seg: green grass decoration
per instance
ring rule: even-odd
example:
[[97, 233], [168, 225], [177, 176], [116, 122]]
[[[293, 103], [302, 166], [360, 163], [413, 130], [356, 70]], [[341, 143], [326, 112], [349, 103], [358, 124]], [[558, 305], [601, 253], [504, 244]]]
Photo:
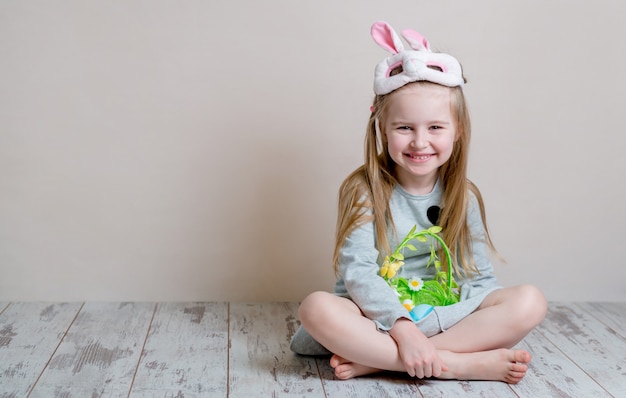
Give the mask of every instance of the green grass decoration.
[[[416, 233], [417, 226], [415, 225], [390, 256], [386, 256], [380, 270], [380, 274], [398, 294], [400, 302], [410, 311], [417, 305], [424, 304], [435, 306], [446, 306], [459, 302], [458, 285], [452, 275], [452, 263], [449, 248], [438, 234], [443, 230], [440, 226], [434, 226]], [[430, 257], [426, 267], [434, 266], [436, 271], [434, 279], [425, 281], [417, 277], [407, 279], [399, 275], [398, 271], [404, 264], [404, 249], [415, 251], [418, 249], [410, 242], [414, 240], [421, 242], [430, 242]], [[445, 253], [447, 262], [447, 270], [442, 272], [442, 264], [436, 251], [435, 242], [439, 242]]]

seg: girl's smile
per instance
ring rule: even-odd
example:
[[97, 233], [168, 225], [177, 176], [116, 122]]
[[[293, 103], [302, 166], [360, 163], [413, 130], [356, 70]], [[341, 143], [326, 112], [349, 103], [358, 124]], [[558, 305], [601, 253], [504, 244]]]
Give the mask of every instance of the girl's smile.
[[410, 153], [405, 154], [405, 155], [414, 161], [420, 163], [418, 162], [423, 162], [427, 161], [432, 158], [435, 154], [426, 154]]

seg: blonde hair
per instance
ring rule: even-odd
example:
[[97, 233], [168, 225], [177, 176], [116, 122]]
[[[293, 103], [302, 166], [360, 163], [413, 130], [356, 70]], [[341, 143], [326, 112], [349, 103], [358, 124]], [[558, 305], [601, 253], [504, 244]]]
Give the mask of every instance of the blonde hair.
[[[387, 234], [389, 226], [395, 232], [395, 227], [389, 206], [390, 198], [397, 181], [394, 175], [395, 164], [389, 155], [383, 129], [389, 98], [401, 88], [391, 93], [375, 96], [373, 104], [374, 109], [367, 124], [365, 143], [365, 162], [345, 179], [339, 190], [338, 216], [333, 261], [335, 272], [338, 272], [340, 251], [344, 242], [351, 232], [367, 222], [374, 222], [377, 246], [381, 259], [392, 252]], [[450, 249], [453, 261], [453, 271], [459, 275], [459, 266], [467, 276], [478, 274], [478, 269], [473, 258], [471, 242], [472, 238], [467, 222], [467, 209], [471, 191], [477, 199], [485, 232], [484, 240], [490, 249], [497, 254], [488, 232], [483, 199], [478, 189], [467, 177], [468, 152], [471, 133], [470, 119], [462, 89], [458, 87], [451, 88], [450, 105], [457, 136], [450, 159], [439, 168], [439, 178], [443, 191], [442, 199], [443, 207], [437, 224], [443, 228], [442, 237]], [[421, 81], [408, 84], [424, 85], [433, 83]]]

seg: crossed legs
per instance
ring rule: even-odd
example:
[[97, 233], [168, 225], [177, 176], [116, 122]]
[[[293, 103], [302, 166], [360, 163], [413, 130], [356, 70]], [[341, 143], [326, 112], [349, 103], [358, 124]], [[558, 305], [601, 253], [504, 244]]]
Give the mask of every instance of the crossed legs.
[[[520, 341], [537, 325], [543, 320], [546, 310], [546, 302], [542, 293], [531, 285], [521, 285], [515, 287], [500, 289], [489, 294], [477, 310], [445, 332], [431, 337], [439, 356], [448, 369], [439, 377], [447, 379], [466, 379], [497, 380], [513, 383], [519, 382], [524, 376], [531, 358], [527, 351], [510, 349]], [[314, 292], [301, 303], [299, 315], [304, 328], [319, 342], [335, 354], [330, 361], [338, 378], [345, 379], [384, 370], [405, 372], [395, 341], [388, 335], [378, 331], [373, 321], [365, 317], [352, 301], [324, 292]]]

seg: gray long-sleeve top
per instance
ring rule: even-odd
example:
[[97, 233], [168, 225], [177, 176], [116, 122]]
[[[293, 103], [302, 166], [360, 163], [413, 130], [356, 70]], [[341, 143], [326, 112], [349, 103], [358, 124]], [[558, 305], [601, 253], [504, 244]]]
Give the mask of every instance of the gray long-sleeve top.
[[[369, 222], [356, 229], [350, 234], [341, 248], [339, 262], [339, 277], [335, 286], [335, 294], [349, 298], [356, 303], [367, 318], [372, 319], [380, 330], [389, 331], [399, 318], [411, 319], [407, 310], [400, 302], [396, 293], [380, 275], [379, 253], [376, 247], [375, 231], [373, 222]], [[402, 240], [416, 224], [418, 231], [433, 226], [427, 215], [428, 208], [441, 205], [442, 190], [438, 181], [431, 193], [419, 196], [410, 194], [399, 185], [395, 187], [390, 200], [390, 208], [398, 235], [388, 231], [392, 250], [399, 243], [396, 239]], [[488, 248], [483, 238], [485, 233], [477, 200], [472, 194], [468, 205], [467, 220], [472, 237], [472, 248], [474, 259], [480, 273], [469, 280], [464, 275], [454, 276], [461, 288], [461, 300], [472, 297], [487, 289], [492, 289], [497, 286], [492, 265], [488, 257]], [[435, 271], [433, 266], [426, 268], [430, 253], [430, 243], [413, 241], [418, 251], [407, 250], [405, 254], [405, 263], [399, 272], [406, 278], [414, 276], [427, 280], [434, 277]]]

